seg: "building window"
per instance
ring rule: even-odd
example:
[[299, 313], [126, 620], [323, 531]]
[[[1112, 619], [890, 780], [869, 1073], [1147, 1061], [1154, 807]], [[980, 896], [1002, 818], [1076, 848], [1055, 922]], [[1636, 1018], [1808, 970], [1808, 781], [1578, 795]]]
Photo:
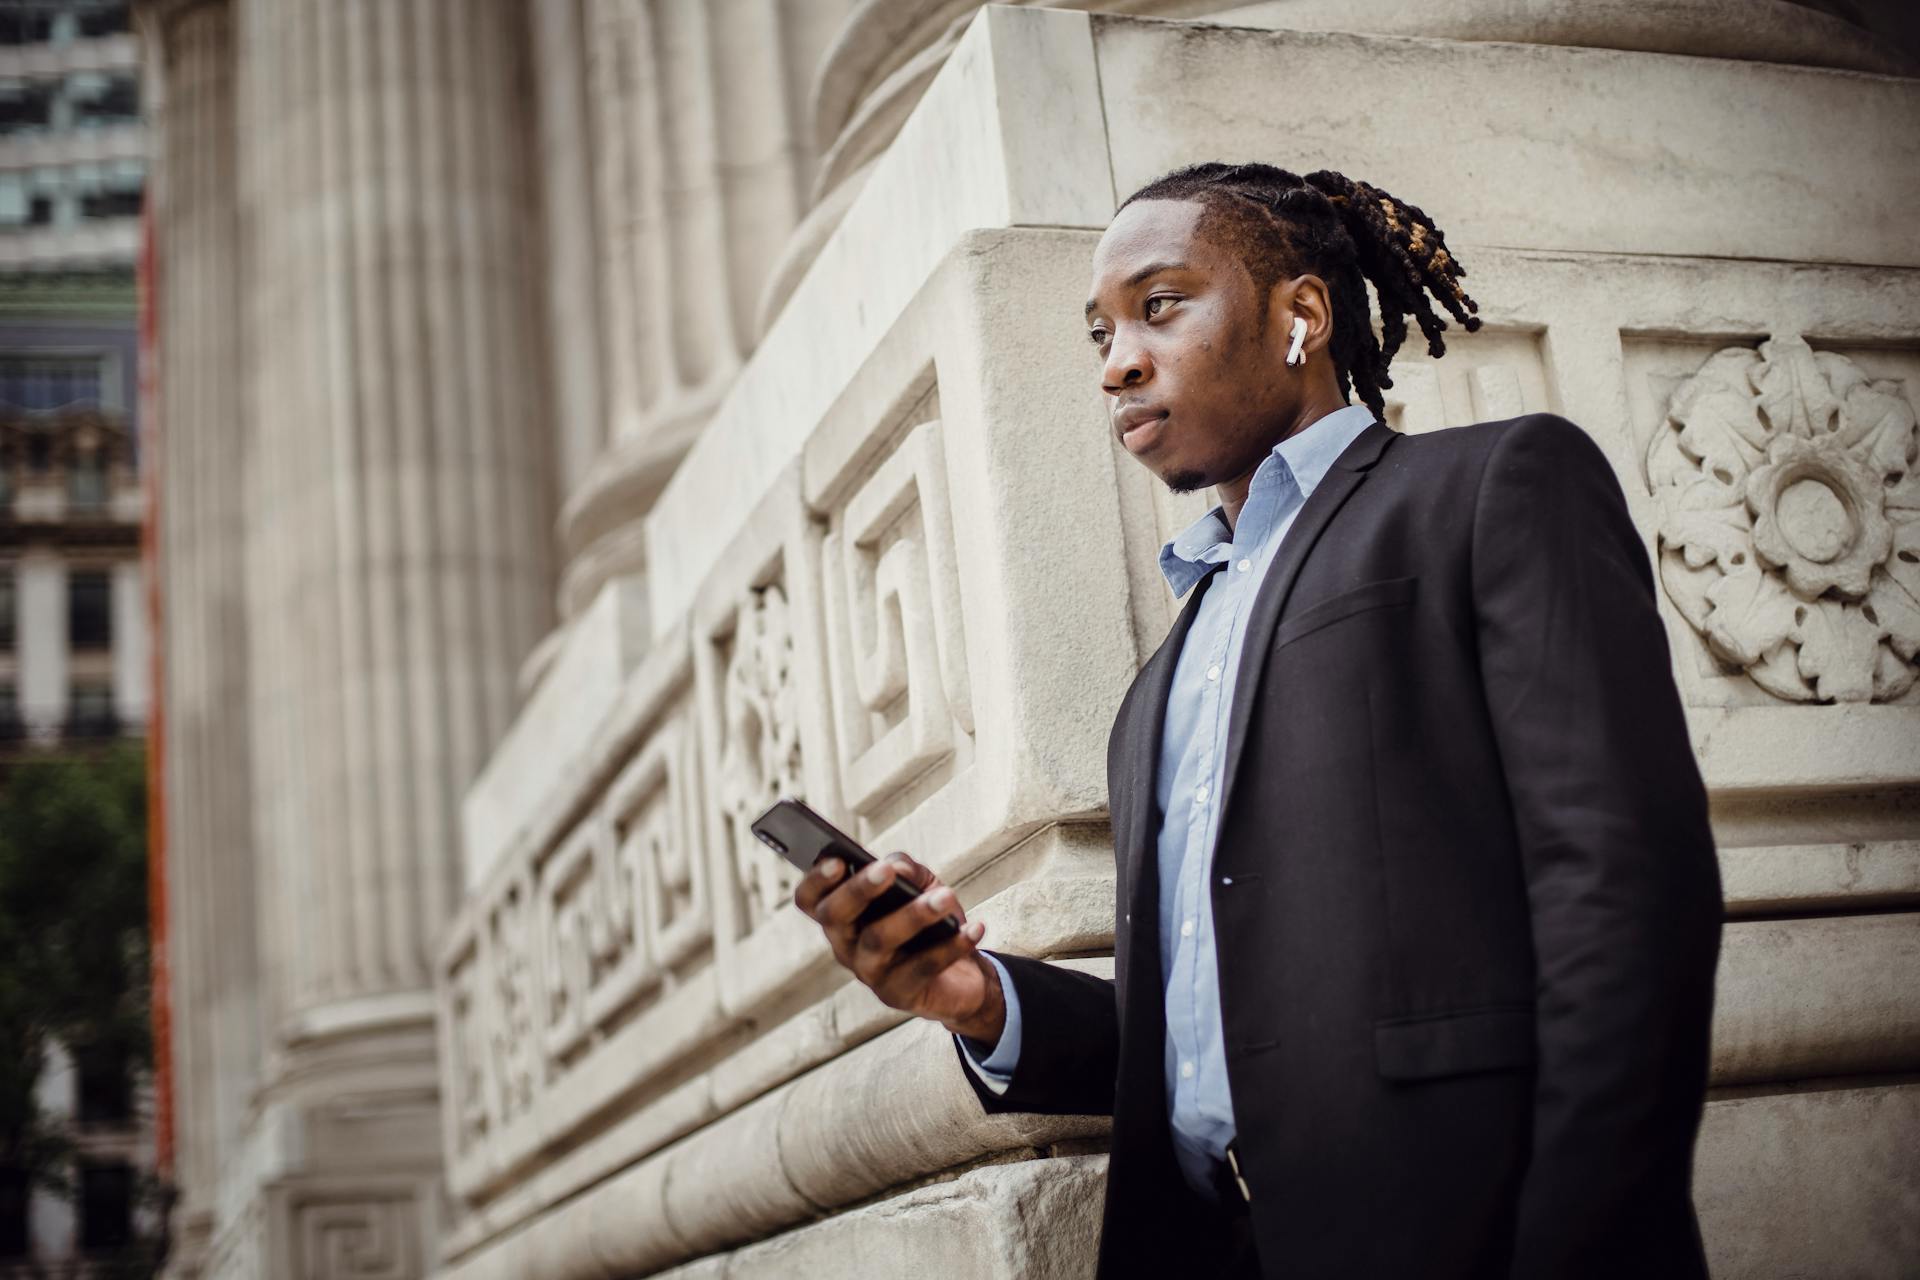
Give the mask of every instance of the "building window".
[[86, 219], [99, 219], [137, 217], [141, 212], [144, 192], [139, 188], [95, 191], [83, 194], [80, 207], [81, 216]]
[[130, 1165], [121, 1162], [84, 1166], [80, 1170], [79, 1189], [80, 1244], [84, 1251], [101, 1252], [122, 1248], [131, 1241], [134, 1172]]
[[73, 509], [84, 512], [99, 512], [107, 503], [107, 470], [104, 455], [98, 450], [90, 450], [75, 458], [68, 471], [69, 503]]
[[14, 571], [9, 568], [0, 571], [0, 652], [10, 652], [15, 648], [17, 607], [16, 580]]
[[23, 740], [28, 736], [27, 729], [20, 713], [16, 685], [0, 683], [0, 743], [10, 744]]
[[79, 85], [74, 93], [74, 119], [76, 125], [83, 126], [131, 122], [139, 119], [140, 107], [137, 82], [132, 76], [115, 76], [106, 78], [90, 78]]
[[18, 1168], [0, 1167], [0, 1259], [17, 1259], [25, 1257], [29, 1251], [28, 1216], [30, 1185], [26, 1172]]
[[72, 572], [68, 580], [69, 610], [69, 648], [76, 650], [94, 650], [111, 648], [112, 639], [112, 596], [110, 575], [107, 571], [84, 570]]
[[128, 4], [108, 4], [81, 10], [78, 25], [80, 37], [95, 38], [128, 32], [132, 29]]
[[114, 709], [113, 692], [110, 684], [76, 683], [70, 687], [68, 712], [64, 736], [70, 739], [95, 739], [115, 737], [121, 728]]
[[52, 18], [51, 13], [24, 8], [0, 8], [0, 46], [33, 44], [50, 42], [52, 35]]
[[77, 1120], [84, 1125], [125, 1125], [132, 1117], [132, 1089], [127, 1057], [124, 1052], [110, 1046], [81, 1046], [73, 1051], [78, 1084]]
[[[104, 363], [102, 355], [76, 356], [19, 355], [0, 357], [0, 403], [20, 409], [44, 411], [78, 403], [98, 403], [101, 397]], [[34, 449], [45, 437], [36, 435], [28, 449]]]
[[15, 82], [0, 88], [0, 134], [32, 131], [49, 127], [52, 120], [54, 101], [58, 87], [55, 81]]

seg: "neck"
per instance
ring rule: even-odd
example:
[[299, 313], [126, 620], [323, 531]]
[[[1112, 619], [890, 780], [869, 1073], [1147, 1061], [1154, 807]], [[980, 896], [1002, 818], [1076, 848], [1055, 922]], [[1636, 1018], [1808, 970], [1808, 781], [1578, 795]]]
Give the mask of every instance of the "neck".
[[1238, 517], [1247, 499], [1253, 475], [1267, 455], [1281, 442], [1305, 430], [1327, 415], [1346, 406], [1336, 389], [1329, 385], [1311, 392], [1286, 421], [1286, 426], [1269, 440], [1265, 452], [1241, 474], [1217, 485], [1223, 514], [1230, 530], [1236, 528]]

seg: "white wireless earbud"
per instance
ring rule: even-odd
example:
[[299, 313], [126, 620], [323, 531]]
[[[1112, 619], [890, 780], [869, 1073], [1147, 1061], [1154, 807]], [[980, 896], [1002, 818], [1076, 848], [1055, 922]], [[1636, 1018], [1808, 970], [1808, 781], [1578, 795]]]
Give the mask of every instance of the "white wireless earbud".
[[1298, 366], [1304, 362], [1303, 344], [1307, 331], [1307, 323], [1304, 318], [1296, 315], [1293, 320], [1291, 331], [1291, 345], [1285, 357], [1285, 363], [1289, 366]]

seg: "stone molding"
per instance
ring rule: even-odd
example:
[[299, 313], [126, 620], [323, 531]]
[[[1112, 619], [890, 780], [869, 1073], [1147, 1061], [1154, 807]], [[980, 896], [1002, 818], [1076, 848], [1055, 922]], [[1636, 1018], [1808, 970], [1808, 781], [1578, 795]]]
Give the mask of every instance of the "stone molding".
[[473, 1280], [538, 1275], [548, 1280], [642, 1274], [780, 1231], [934, 1172], [965, 1166], [997, 1153], [1027, 1150], [1038, 1154], [1054, 1144], [1101, 1135], [1110, 1127], [1106, 1118], [984, 1114], [964, 1078], [949, 1035], [935, 1024], [913, 1020], [789, 1082], [566, 1202], [523, 1228], [448, 1260], [440, 1274], [446, 1280]]

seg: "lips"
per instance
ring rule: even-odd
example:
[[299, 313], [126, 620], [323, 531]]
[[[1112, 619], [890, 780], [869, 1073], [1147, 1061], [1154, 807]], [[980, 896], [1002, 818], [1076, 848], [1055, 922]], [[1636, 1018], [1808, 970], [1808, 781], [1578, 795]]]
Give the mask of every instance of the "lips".
[[1161, 434], [1161, 425], [1168, 415], [1166, 410], [1136, 404], [1121, 410], [1112, 417], [1113, 425], [1124, 447], [1136, 454], [1152, 446]]

